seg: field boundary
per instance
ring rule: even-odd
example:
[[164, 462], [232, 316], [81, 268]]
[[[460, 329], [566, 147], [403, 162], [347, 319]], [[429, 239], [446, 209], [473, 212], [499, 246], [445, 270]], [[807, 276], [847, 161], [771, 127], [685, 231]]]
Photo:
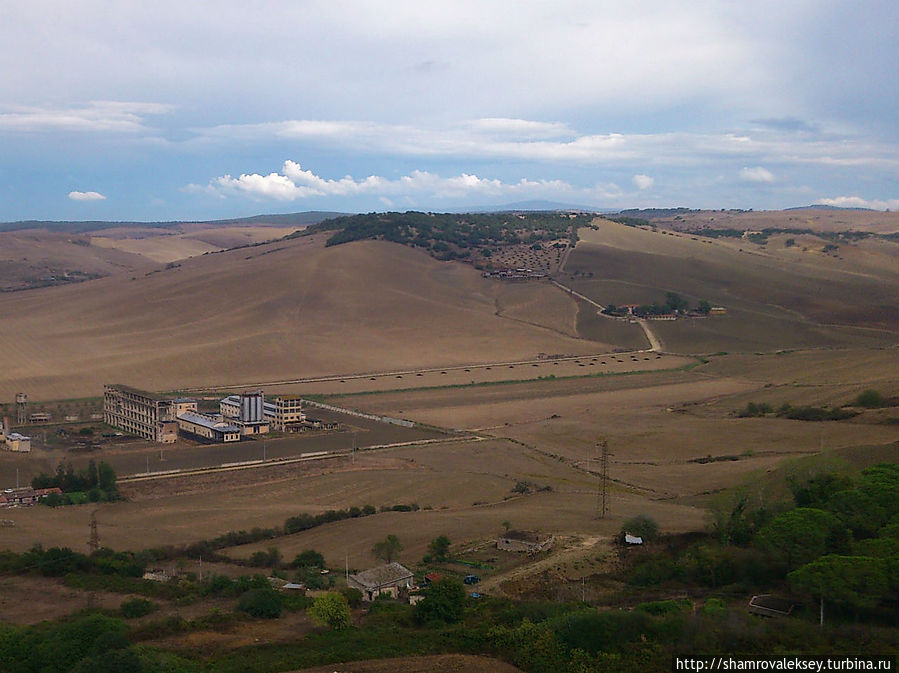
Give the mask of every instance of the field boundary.
[[[160, 471], [139, 473], [117, 477], [117, 483], [134, 483], [153, 480], [201, 475], [291, 464], [344, 457], [352, 453], [353, 449], [343, 449], [336, 451], [326, 451], [308, 452], [294, 456], [266, 459], [256, 459], [195, 468], [181, 468]], [[416, 440], [386, 444], [374, 445], [356, 449], [355, 452], [383, 450], [441, 443], [467, 441], [484, 441], [494, 438], [468, 434], [463, 436]]]

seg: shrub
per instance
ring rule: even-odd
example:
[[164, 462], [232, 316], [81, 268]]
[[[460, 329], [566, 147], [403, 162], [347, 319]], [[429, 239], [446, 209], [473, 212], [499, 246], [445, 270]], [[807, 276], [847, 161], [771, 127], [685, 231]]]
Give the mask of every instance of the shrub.
[[130, 619], [142, 617], [152, 612], [157, 607], [151, 601], [141, 598], [124, 600], [120, 606], [120, 613], [125, 619]]
[[641, 537], [646, 542], [652, 542], [657, 540], [659, 535], [659, 528], [657, 523], [651, 517], [641, 514], [624, 522], [620, 533], [622, 540], [626, 532]]
[[256, 617], [270, 619], [280, 617], [282, 610], [282, 600], [280, 595], [270, 588], [266, 589], [253, 589], [243, 594], [239, 600], [237, 609], [250, 615]]
[[418, 623], [455, 623], [461, 621], [464, 610], [466, 595], [463, 585], [454, 579], [444, 578], [434, 583], [428, 588], [424, 599], [415, 606], [414, 617]]
[[868, 408], [878, 408], [884, 405], [884, 398], [877, 390], [867, 389], [859, 394], [855, 399], [855, 405], [858, 406]]
[[351, 615], [349, 605], [346, 597], [339, 593], [330, 592], [316, 597], [308, 611], [309, 616], [317, 623], [335, 630], [345, 629], [351, 625]]

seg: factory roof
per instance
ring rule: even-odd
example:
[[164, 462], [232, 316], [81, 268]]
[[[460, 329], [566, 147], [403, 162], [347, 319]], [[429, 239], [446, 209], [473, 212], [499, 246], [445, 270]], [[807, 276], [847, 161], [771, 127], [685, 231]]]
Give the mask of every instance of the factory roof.
[[240, 429], [233, 425], [206, 415], [192, 412], [186, 412], [179, 415], [178, 419], [222, 432], [232, 432], [239, 433]]
[[114, 389], [132, 394], [137, 395], [156, 401], [171, 401], [171, 397], [152, 392], [139, 389], [123, 384], [105, 384], [104, 387]]

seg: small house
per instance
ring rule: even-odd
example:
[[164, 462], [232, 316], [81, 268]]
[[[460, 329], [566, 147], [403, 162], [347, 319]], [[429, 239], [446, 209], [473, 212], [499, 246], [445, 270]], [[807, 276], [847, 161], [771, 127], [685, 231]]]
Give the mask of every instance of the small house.
[[407, 590], [413, 586], [413, 573], [396, 561], [385, 565], [380, 566], [355, 574], [350, 574], [348, 578], [348, 586], [360, 590], [363, 595], [363, 600], [372, 601], [382, 594], [393, 597], [397, 596], [400, 590]]

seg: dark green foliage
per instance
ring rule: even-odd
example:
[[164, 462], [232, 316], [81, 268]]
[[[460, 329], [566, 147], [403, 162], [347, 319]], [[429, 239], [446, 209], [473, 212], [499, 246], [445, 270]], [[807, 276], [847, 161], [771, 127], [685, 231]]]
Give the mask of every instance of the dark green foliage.
[[252, 616], [260, 618], [271, 619], [280, 617], [282, 610], [282, 599], [280, 595], [270, 587], [252, 589], [243, 594], [239, 599], [237, 609]]
[[857, 607], [872, 607], [889, 598], [891, 593], [890, 560], [870, 557], [829, 555], [820, 558], [790, 573], [789, 580], [792, 587], [798, 592], [819, 597]]
[[703, 299], [698, 302], [697, 308], [697, 312], [703, 315], [708, 315], [711, 310], [711, 303], [707, 300]]
[[690, 612], [692, 609], [692, 603], [688, 600], [683, 599], [681, 600], [667, 600], [647, 602], [638, 604], [634, 609], [653, 615], [662, 615], [675, 614], [685, 612]]
[[122, 620], [95, 614], [91, 614], [55, 624], [28, 628], [11, 628], [0, 626], [0, 669], [7, 673], [63, 673], [71, 670], [86, 658], [102, 659], [110, 652], [128, 648], [127, 627]]
[[[98, 466], [92, 459], [86, 469], [76, 473], [71, 464], [59, 463], [54, 475], [42, 473], [33, 478], [31, 483], [33, 488], [59, 488], [64, 492], [63, 496], [51, 496], [41, 501], [51, 506], [57, 506], [83, 502], [87, 500], [92, 502], [113, 501], [120, 499], [116, 486], [116, 476], [112, 467], [104, 461], [100, 461]], [[88, 495], [82, 496], [83, 500], [77, 497], [81, 492]]]
[[60, 548], [54, 547], [48, 549], [42, 553], [37, 563], [37, 567], [40, 573], [45, 576], [57, 577], [76, 572], [87, 570], [89, 563], [86, 557], [82, 554], [75, 552], [68, 548]]
[[813, 508], [798, 508], [780, 514], [760, 530], [756, 536], [756, 544], [773, 557], [780, 559], [790, 571], [831, 551], [836, 551], [848, 541], [840, 535], [841, 524], [830, 512]]
[[885, 401], [882, 395], [877, 390], [867, 389], [859, 394], [854, 401], [855, 405], [867, 408], [878, 408], [884, 406]]
[[429, 543], [428, 548], [431, 556], [436, 560], [441, 562], [446, 560], [448, 555], [451, 542], [447, 536], [441, 535], [436, 538]]
[[314, 568], [323, 569], [325, 566], [325, 560], [323, 554], [311, 549], [307, 549], [297, 555], [291, 565], [293, 568]]
[[397, 536], [392, 534], [387, 536], [384, 540], [375, 544], [372, 550], [373, 554], [378, 558], [383, 560], [387, 563], [392, 562], [404, 548]]
[[738, 417], [758, 417], [773, 413], [780, 417], [793, 420], [812, 421], [838, 421], [856, 416], [858, 413], [850, 410], [837, 407], [832, 408], [808, 406], [795, 407], [787, 403], [783, 404], [776, 412], [770, 404], [750, 402], [743, 409], [735, 412]]
[[424, 249], [439, 259], [467, 258], [470, 254], [470, 248], [480, 248], [487, 251], [491, 248], [527, 242], [535, 249], [542, 248], [541, 242], [571, 238], [572, 229], [586, 225], [592, 216], [578, 215], [571, 217], [566, 213], [534, 212], [522, 213], [442, 214], [409, 211], [405, 212], [374, 213], [333, 218], [308, 229], [308, 233], [319, 231], [336, 231], [325, 244], [329, 246], [360, 240], [385, 240]]
[[655, 542], [659, 536], [659, 527], [656, 521], [649, 516], [641, 514], [625, 521], [622, 526], [620, 536], [623, 540], [625, 532], [642, 538], [644, 542]]
[[363, 597], [362, 592], [358, 589], [351, 587], [345, 587], [340, 590], [340, 593], [346, 598], [348, 605], [352, 608], [357, 608], [361, 606]]
[[137, 618], [145, 616], [155, 610], [156, 606], [151, 601], [141, 598], [134, 598], [123, 601], [120, 607], [120, 612], [123, 618], [130, 619]]
[[798, 507], [804, 507], [825, 508], [831, 497], [836, 493], [852, 488], [854, 482], [848, 475], [826, 472], [810, 477], [807, 481], [801, 482], [794, 476], [787, 477], [787, 483], [793, 495], [794, 501]]
[[742, 410], [738, 411], [736, 415], [741, 418], [749, 418], [760, 417], [773, 412], [773, 409], [769, 403], [762, 403], [748, 402], [746, 406]]
[[415, 606], [414, 617], [418, 623], [424, 624], [445, 623], [455, 623], [461, 621], [464, 612], [466, 597], [466, 592], [464, 586], [456, 580], [449, 578], [444, 578], [429, 585], [426, 591], [425, 598]]

